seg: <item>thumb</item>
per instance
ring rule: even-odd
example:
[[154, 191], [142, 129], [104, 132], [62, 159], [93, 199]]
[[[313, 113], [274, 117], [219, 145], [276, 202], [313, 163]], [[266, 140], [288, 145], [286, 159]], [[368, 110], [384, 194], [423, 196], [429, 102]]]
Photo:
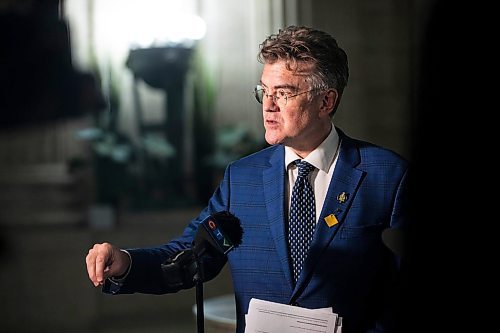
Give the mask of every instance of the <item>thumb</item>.
[[112, 277], [119, 278], [123, 277], [128, 271], [130, 266], [131, 260], [130, 254], [126, 251], [118, 248], [114, 248], [110, 257], [107, 263], [103, 273], [106, 278]]

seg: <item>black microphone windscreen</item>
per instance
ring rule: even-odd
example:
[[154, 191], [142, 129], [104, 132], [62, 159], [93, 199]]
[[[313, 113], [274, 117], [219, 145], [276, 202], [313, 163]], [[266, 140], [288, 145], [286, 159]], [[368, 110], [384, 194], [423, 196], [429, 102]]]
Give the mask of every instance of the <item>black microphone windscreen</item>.
[[[239, 219], [232, 214], [226, 211], [221, 211], [208, 216], [199, 225], [191, 249], [187, 249], [179, 252], [165, 261], [161, 266], [163, 276], [166, 286], [170, 290], [177, 290], [191, 288], [195, 283], [194, 281], [195, 277], [203, 282], [208, 281], [215, 277], [220, 271], [227, 260], [226, 255], [229, 251], [241, 244], [243, 232]], [[209, 267], [216, 267], [211, 269], [204, 269], [204, 266]]]
[[228, 211], [221, 211], [213, 214], [204, 219], [200, 224], [194, 241], [195, 253], [199, 249], [205, 248], [204, 244], [209, 243], [212, 249], [215, 249], [218, 253], [227, 254], [232, 249], [240, 245], [242, 241], [243, 230], [240, 223], [239, 219]]
[[215, 213], [212, 215], [216, 222], [219, 228], [223, 234], [230, 242], [234, 247], [238, 247], [242, 243], [243, 230], [239, 219], [228, 211], [223, 211]]

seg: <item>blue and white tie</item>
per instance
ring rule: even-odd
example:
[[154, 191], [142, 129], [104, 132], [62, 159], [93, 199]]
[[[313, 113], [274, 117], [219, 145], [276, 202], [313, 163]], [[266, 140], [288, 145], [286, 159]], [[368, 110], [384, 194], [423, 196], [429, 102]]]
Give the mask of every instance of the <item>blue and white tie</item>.
[[294, 162], [298, 167], [298, 176], [292, 190], [291, 201], [288, 238], [290, 250], [294, 278], [297, 282], [313, 236], [316, 222], [315, 203], [314, 193], [308, 179], [308, 175], [315, 167], [305, 161], [297, 160]]

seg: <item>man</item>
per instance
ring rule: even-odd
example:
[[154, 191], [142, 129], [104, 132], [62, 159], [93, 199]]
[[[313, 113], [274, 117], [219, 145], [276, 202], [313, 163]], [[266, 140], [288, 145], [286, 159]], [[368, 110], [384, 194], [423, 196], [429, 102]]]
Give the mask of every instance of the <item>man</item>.
[[[394, 291], [396, 286], [397, 258], [382, 242], [381, 234], [384, 229], [401, 226], [403, 219], [402, 201], [404, 197], [407, 163], [394, 152], [349, 137], [331, 123], [348, 79], [347, 56], [331, 35], [306, 27], [289, 27], [269, 37], [262, 43], [259, 58], [264, 65], [260, 82], [255, 89], [255, 97], [262, 105], [266, 141], [272, 146], [228, 165], [222, 182], [200, 215], [190, 223], [181, 237], [156, 248], [122, 250], [109, 244], [96, 244], [86, 258], [89, 277], [96, 287], [104, 283], [104, 291], [114, 293], [163, 293], [176, 291], [166, 287], [163, 281], [160, 264], [179, 251], [190, 247], [199, 223], [210, 214], [228, 210], [238, 218], [244, 231], [242, 244], [228, 254], [234, 287], [237, 317], [237, 332], [243, 332], [250, 299], [255, 298], [308, 308], [330, 307], [343, 318], [343, 332], [389, 332], [392, 320]], [[225, 263], [214, 263], [212, 269], [215, 275]], [[300, 207], [313, 209], [302, 217]], [[305, 223], [312, 219], [312, 227]]]

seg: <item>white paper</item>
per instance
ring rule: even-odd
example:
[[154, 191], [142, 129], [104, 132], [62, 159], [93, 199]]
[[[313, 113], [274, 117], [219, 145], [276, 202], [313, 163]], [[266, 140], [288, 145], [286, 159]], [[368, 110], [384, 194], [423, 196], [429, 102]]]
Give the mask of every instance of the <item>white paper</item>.
[[340, 332], [336, 330], [336, 326], [338, 315], [332, 312], [332, 308], [314, 309], [309, 309], [256, 299], [251, 299], [248, 313], [245, 317], [246, 323], [245, 333], [333, 333]]
[[336, 333], [342, 333], [342, 317], [339, 317], [337, 321], [337, 326], [335, 332]]

